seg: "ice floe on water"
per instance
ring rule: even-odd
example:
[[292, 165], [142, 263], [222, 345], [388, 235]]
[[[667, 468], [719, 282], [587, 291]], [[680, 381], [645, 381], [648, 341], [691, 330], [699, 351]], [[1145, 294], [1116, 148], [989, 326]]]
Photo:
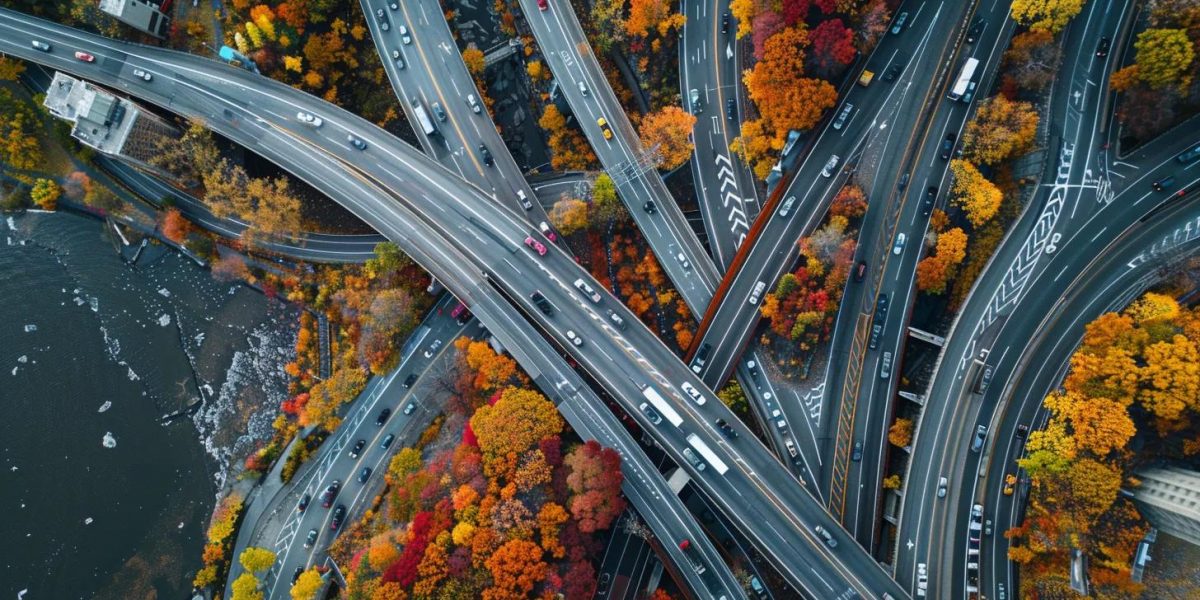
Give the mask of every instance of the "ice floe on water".
[[157, 321], [160, 326], [165, 327], [169, 326], [171, 323], [171, 316], [168, 314], [162, 314]]
[[127, 372], [127, 376], [130, 381], [138, 381], [140, 378], [134, 371], [132, 368], [127, 366], [128, 371]]
[[28, 363], [28, 356], [26, 355], [21, 355], [17, 360], [18, 363], [24, 364]]
[[93, 523], [94, 519], [90, 517], [88, 517], [84, 519], [84, 523], [85, 525], [89, 525]]
[[18, 372], [19, 368], [20, 367], [13, 367], [11, 374], [12, 376], [16, 376]]
[[115, 448], [117, 444], [116, 439], [111, 432], [106, 432], [102, 439], [102, 445], [106, 448]]
[[156, 292], [166, 298], [170, 298], [171, 297], [171, 293], [168, 289], [164, 288], [159, 288]]
[[24, 331], [27, 333], [35, 332], [38, 329], [36, 324], [26, 324], [24, 327]]
[[112, 405], [112, 401], [105, 401], [99, 408], [97, 412], [101, 413], [105, 412], [110, 409]]

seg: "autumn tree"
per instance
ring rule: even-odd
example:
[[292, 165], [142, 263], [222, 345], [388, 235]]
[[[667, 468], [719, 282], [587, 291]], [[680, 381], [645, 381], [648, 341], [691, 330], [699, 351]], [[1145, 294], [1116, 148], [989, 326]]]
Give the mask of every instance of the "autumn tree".
[[300, 416], [300, 425], [306, 427], [318, 425], [332, 432], [340, 423], [337, 411], [341, 405], [354, 399], [366, 384], [365, 374], [361, 369], [344, 367], [334, 371], [329, 378], [312, 387], [309, 392], [309, 400]]
[[1084, 450], [1095, 456], [1106, 456], [1113, 450], [1123, 448], [1136, 432], [1135, 426], [1127, 411], [1128, 401], [1099, 397], [1090, 398], [1076, 392], [1068, 391], [1057, 391], [1047, 396], [1042, 404], [1056, 417], [1069, 425], [1077, 450]]
[[749, 409], [749, 405], [744, 391], [736, 379], [731, 379], [729, 383], [717, 393], [717, 397], [734, 413], [740, 415], [746, 415]]
[[985, 165], [995, 165], [1009, 158], [1021, 155], [1030, 149], [1035, 138], [1038, 124], [1038, 115], [1033, 105], [1029, 102], [1008, 100], [1004, 95], [998, 95], [980, 102], [975, 118], [969, 122], [963, 135], [963, 154], [971, 161]]
[[251, 282], [255, 279], [243, 258], [238, 254], [231, 252], [226, 252], [219, 255], [211, 264], [211, 273], [214, 279], [225, 282], [240, 281], [244, 281]]
[[358, 348], [360, 363], [376, 375], [381, 375], [391, 370], [399, 358], [397, 344], [400, 337], [416, 325], [416, 307], [413, 299], [407, 290], [400, 288], [390, 288], [376, 292], [360, 322], [361, 329]]
[[859, 185], [848, 184], [838, 191], [831, 204], [829, 210], [831, 215], [844, 217], [848, 219], [854, 219], [864, 216], [869, 205], [865, 193]]
[[888, 434], [888, 439], [891, 444], [903, 448], [909, 446], [912, 442], [914, 424], [911, 419], [903, 418], [898, 418], [889, 429]]
[[[44, 161], [38, 139], [41, 128], [41, 121], [38, 114], [28, 102], [16, 96], [8, 88], [0, 88], [0, 161], [16, 169], [33, 169], [39, 167]], [[0, 60], [13, 60], [1, 57]]]
[[0, 80], [5, 81], [16, 81], [19, 76], [25, 71], [25, 63], [17, 59], [5, 56], [0, 58]]
[[1019, 24], [1027, 26], [1032, 30], [1044, 30], [1052, 33], [1056, 33], [1062, 30], [1070, 20], [1082, 10], [1084, 0], [1014, 0], [1011, 4], [1011, 16]]
[[629, 214], [619, 199], [614, 182], [607, 173], [600, 173], [592, 183], [590, 208], [591, 214], [590, 222], [597, 224], [606, 224], [616, 221], [629, 219]]
[[253, 240], [257, 236], [275, 237], [298, 234], [301, 226], [299, 199], [290, 191], [288, 181], [282, 177], [273, 179], [249, 177], [240, 165], [231, 165], [223, 159], [217, 166], [203, 175], [206, 192], [204, 202], [216, 216], [223, 218], [237, 217], [247, 222], [250, 227], [242, 236]]
[[549, 136], [548, 142], [551, 152], [551, 164], [553, 168], [563, 170], [586, 170], [596, 163], [596, 157], [585, 137], [576, 129], [568, 127], [565, 118], [555, 104], [547, 104], [542, 115], [539, 119], [538, 124]]
[[160, 228], [164, 237], [177, 244], [182, 244], [190, 231], [191, 224], [187, 220], [177, 208], [172, 207], [168, 209], [162, 214]]
[[954, 180], [951, 190], [952, 202], [964, 210], [968, 219], [975, 227], [979, 227], [991, 219], [999, 210], [1003, 197], [1002, 192], [992, 183], [985, 178], [973, 164], [965, 160], [956, 159], [949, 162]]
[[232, 600], [263, 600], [264, 595], [260, 588], [261, 581], [250, 572], [244, 572], [232, 583]]
[[1161, 420], [1178, 421], [1185, 410], [1200, 411], [1200, 354], [1194, 341], [1183, 335], [1176, 334], [1170, 339], [1151, 344], [1145, 348], [1145, 365], [1141, 370], [1142, 389], [1139, 396], [1141, 404]]
[[538, 392], [519, 388], [506, 388], [495, 404], [480, 407], [470, 419], [470, 425], [476, 436], [484, 458], [486, 473], [489, 465], [493, 465], [510, 454], [516, 456], [531, 448], [544, 438], [555, 436], [561, 433], [564, 425], [555, 405]]
[[836, 18], [823, 21], [811, 31], [812, 49], [810, 60], [816, 73], [827, 76], [835, 73], [841, 68], [853, 61], [858, 51], [853, 44], [854, 36], [854, 31], [844, 25], [841, 19]]
[[220, 156], [214, 137], [201, 119], [197, 118], [190, 121], [188, 127], [179, 139], [164, 137], [157, 142], [154, 153], [149, 160], [152, 165], [164, 170], [187, 184], [200, 181], [204, 175], [218, 167]]
[[290, 594], [291, 600], [316, 600], [316, 596], [323, 586], [323, 582], [319, 573], [314, 567], [304, 571], [290, 589]]
[[1136, 51], [1136, 61], [1139, 79], [1152, 89], [1157, 89], [1174, 86], [1181, 90], [1189, 87], [1191, 78], [1188, 73], [1195, 56], [1193, 44], [1184, 29], [1147, 29], [1140, 34], [1134, 46]]
[[519, 372], [516, 363], [511, 357], [496, 353], [486, 341], [460, 337], [454, 343], [469, 370], [475, 374], [473, 381], [474, 387], [477, 391], [490, 392], [498, 389], [512, 382]]
[[620, 469], [621, 457], [616, 451], [602, 446], [593, 439], [575, 449], [564, 458], [564, 463], [571, 469], [566, 483], [573, 493], [569, 507], [572, 514], [579, 523], [580, 530], [586, 533], [607, 529], [614, 519], [624, 510], [625, 504], [620, 492], [623, 476]]
[[779, 151], [783, 148], [784, 142], [776, 138], [773, 131], [769, 130], [767, 121], [763, 119], [753, 119], [742, 122], [739, 136], [730, 143], [730, 151], [738, 155], [741, 160], [750, 166], [756, 177], [760, 179], [766, 179], [776, 159], [774, 153]]
[[639, 133], [643, 147], [647, 149], [656, 149], [660, 157], [658, 165], [660, 169], [671, 170], [684, 164], [688, 161], [694, 149], [691, 134], [696, 122], [696, 117], [678, 106], [672, 105], [647, 115], [642, 119]]
[[1014, 36], [1004, 56], [1005, 73], [1012, 76], [1017, 85], [1023, 89], [1035, 91], [1045, 89], [1053, 79], [1061, 64], [1062, 51], [1059, 45], [1054, 42], [1054, 35], [1046, 30], [1025, 31]]
[[629, 0], [628, 16], [625, 20], [624, 25], [625, 32], [632, 37], [645, 37], [652, 31], [657, 31], [660, 36], [665, 36], [669, 30], [681, 28], [685, 20], [684, 16], [672, 12], [673, 4], [667, 0]]
[[944, 293], [948, 280], [956, 271], [957, 267], [965, 257], [967, 238], [966, 233], [960, 228], [954, 228], [938, 234], [935, 252], [921, 260], [917, 267], [917, 285], [920, 290], [932, 294], [939, 294]]
[[588, 205], [583, 201], [573, 198], [564, 198], [554, 204], [548, 214], [551, 221], [562, 235], [569, 235], [588, 227]]
[[478, 75], [482, 74], [486, 65], [484, 53], [472, 44], [466, 49], [462, 51], [462, 58], [469, 72], [473, 75]]
[[57, 206], [57, 202], [61, 195], [62, 191], [60, 186], [54, 180], [43, 178], [39, 178], [35, 180], [30, 193], [33, 201], [39, 208], [46, 210], [55, 210]]
[[484, 590], [482, 598], [486, 600], [519, 600], [529, 597], [535, 586], [545, 579], [550, 568], [542, 561], [543, 550], [533, 542], [519, 539], [514, 539], [503, 544], [486, 560], [485, 564], [492, 576], [492, 587]]
[[276, 559], [276, 554], [270, 550], [258, 547], [247, 547], [239, 556], [239, 562], [245, 570], [256, 575], [264, 572], [272, 566]]
[[766, 41], [763, 58], [744, 77], [749, 96], [755, 103], [761, 116], [770, 126], [770, 133], [778, 140], [782, 140], [788, 130], [804, 130], [809, 129], [818, 122], [823, 112], [836, 103], [836, 89], [826, 81], [804, 77], [804, 63], [810, 43], [808, 34], [802, 27], [788, 27]]

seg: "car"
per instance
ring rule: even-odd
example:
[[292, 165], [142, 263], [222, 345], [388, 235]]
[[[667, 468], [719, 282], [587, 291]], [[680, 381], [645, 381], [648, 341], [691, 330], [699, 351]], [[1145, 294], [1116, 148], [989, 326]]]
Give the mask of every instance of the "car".
[[402, 24], [398, 26], [398, 33], [400, 34], [403, 44], [408, 45], [412, 44], [412, 39], [410, 36], [406, 26]]
[[438, 339], [433, 341], [424, 353], [424, 358], [432, 358], [439, 348], [442, 346], [443, 342], [441, 339]]
[[947, 134], [942, 143], [940, 151], [940, 158], [943, 160], [949, 160], [953, 153], [957, 136], [953, 131]]
[[52, 48], [51, 44], [38, 40], [32, 40], [31, 44], [33, 48], [43, 52], [50, 52]]
[[788, 197], [784, 200], [778, 213], [780, 217], [788, 217], [796, 201], [796, 196], [793, 195]]
[[984, 394], [988, 388], [993, 377], [994, 369], [991, 365], [985, 365], [975, 386], [974, 392], [978, 394]]
[[820, 525], [814, 526], [814, 531], [821, 537], [822, 537], [828, 547], [833, 548], [837, 547], [837, 541], [832, 536], [830, 532]]
[[1007, 496], [1011, 496], [1014, 492], [1017, 481], [1017, 477], [1012, 473], [1006, 475], [1004, 482], [1003, 490], [1003, 494]]
[[516, 190], [516, 194], [521, 205], [527, 211], [532, 209], [533, 205], [523, 190]]
[[766, 283], [762, 281], [757, 281], [748, 298], [749, 305], [757, 305], [766, 285]]
[[869, 349], [873, 350], [877, 349], [883, 325], [879, 323], [873, 324], [869, 342]]
[[748, 370], [751, 377], [757, 379], [759, 376], [758, 364], [754, 360], [750, 360], [746, 362], [747, 371]]
[[1097, 49], [1095, 55], [1097, 57], [1103, 58], [1107, 56], [1110, 50], [1111, 42], [1108, 37], [1102, 37], [1098, 44]]
[[601, 128], [602, 134], [605, 140], [611, 140], [613, 137], [613, 132], [606, 119], [601, 117], [597, 119], [597, 125]]
[[321, 496], [321, 503], [323, 508], [329, 508], [339, 492], [341, 485], [340, 480], [334, 480], [323, 492]]
[[839, 130], [844, 126], [854, 109], [854, 104], [847, 102], [837, 116], [832, 125], [835, 130]]
[[609, 319], [618, 330], [624, 331], [627, 326], [625, 320], [613, 311], [609, 311], [608, 315]]
[[988, 430], [987, 426], [981, 425], [978, 424], [970, 447], [971, 451], [976, 453], [980, 452], [983, 447], [986, 436]]
[[737, 432], [722, 418], [716, 418], [715, 422], [723, 436], [730, 440], [738, 438]]
[[711, 344], [707, 343], [703, 343], [699, 348], [692, 362], [691, 368], [693, 372], [699, 374], [702, 370], [712, 349]]
[[352, 134], [348, 134], [347, 139], [350, 144], [354, 147], [359, 150], [366, 150], [367, 146], [364, 140]]
[[445, 122], [447, 119], [447, 115], [440, 103], [436, 101], [431, 103], [430, 107], [436, 118], [440, 121]]
[[1167, 176], [1152, 182], [1152, 188], [1156, 191], [1163, 192], [1173, 187], [1175, 183], [1175, 178], [1172, 176]]
[[294, 571], [292, 576], [291, 583], [294, 585], [299, 578], [305, 571], [305, 566], [298, 566]]
[[903, 30], [908, 18], [908, 12], [901, 12], [897, 17], [890, 32], [894, 35], [899, 35]]
[[922, 206], [922, 216], [929, 216], [934, 205], [935, 204], [938, 192], [938, 188], [934, 186], [927, 187], [927, 189]]
[[751, 576], [749, 583], [751, 589], [758, 598], [763, 599], [768, 597], [767, 591], [757, 576]]
[[390, 29], [390, 23], [385, 19], [384, 19], [380, 21], [380, 29], [383, 31], [389, 31]]
[[887, 379], [890, 377], [892, 362], [892, 353], [886, 350], [883, 354], [880, 365], [879, 376], [882, 379]]
[[303, 546], [306, 549], [310, 548], [314, 545], [318, 538], [319, 534], [317, 529], [313, 528], [308, 533]]
[[863, 444], [861, 440], [856, 440], [853, 446], [852, 453], [852, 461], [857, 462], [861, 461], [862, 457], [863, 449]]
[[1029, 431], [1029, 426], [1024, 424], [1018, 424], [1015, 435], [1018, 439], [1024, 439], [1027, 435]]
[[883, 79], [890, 82], [898, 79], [903, 72], [905, 65], [896, 61], [884, 74]]
[[466, 101], [469, 107], [472, 109], [474, 113], [479, 114], [481, 113], [481, 107], [474, 94], [468, 94]]
[[581, 278], [575, 280], [573, 285], [586, 297], [594, 303], [599, 304], [602, 299], [601, 295], [589, 284]]
[[943, 498], [947, 495], [948, 479], [945, 477], [940, 477], [938, 482], [937, 495], [938, 498]]
[[86, 62], [95, 62], [95, 57], [91, 54], [80, 51], [75, 51], [74, 55], [76, 59]]
[[296, 511], [302, 513], [304, 513], [311, 501], [311, 494], [304, 493], [297, 504]]
[[411, 415], [415, 411], [416, 407], [415, 402], [411, 401], [404, 406], [406, 407], [402, 410], [404, 415]]
[[390, 2], [389, 4], [389, 8], [394, 11], [398, 10], [398, 3], [396, 2]]
[[737, 114], [737, 106], [735, 98], [729, 98], [726, 103], [726, 114], [728, 119], [732, 120], [736, 120]]
[[691, 265], [685, 255], [681, 252], [676, 254], [676, 259], [684, 269], [690, 269]]
[[888, 294], [881, 294], [877, 301], [876, 310], [876, 319], [879, 320], [886, 318], [889, 302]]
[[986, 26], [986, 20], [981, 17], [977, 17], [973, 22], [970, 29], [967, 33], [966, 40], [967, 43], [972, 43], [976, 42]]
[[383, 408], [377, 416], [375, 423], [376, 426], [381, 426], [387, 421], [393, 411], [389, 408]]
[[927, 595], [928, 583], [928, 572], [926, 563], [919, 563], [917, 569], [917, 582], [916, 595], [919, 597], [924, 597]]
[[683, 449], [683, 454], [685, 458], [698, 471], [703, 471], [707, 468], [707, 464], [694, 453], [690, 447], [688, 447]]
[[640, 403], [639, 409], [645, 414], [652, 424], [657, 425], [662, 422], [661, 416], [651, 407], [646, 403]]
[[360, 455], [366, 444], [366, 439], [359, 439], [351, 449], [348, 454], [351, 459], [357, 459]]
[[413, 384], [417, 381], [418, 376], [415, 372], [411, 374], [409, 374], [403, 383], [403, 386], [407, 389], [411, 388]]
[[297, 113], [297, 120], [314, 128], [318, 128], [322, 126], [324, 120], [313, 114], [301, 111]]
[[152, 80], [153, 77], [152, 74], [142, 69], [133, 69], [132, 74], [136, 77], [148, 82]]
[[897, 237], [892, 251], [894, 255], [900, 255], [904, 248], [907, 239], [905, 233], [899, 233]]
[[822, 176], [827, 178], [832, 176], [833, 172], [837, 168], [840, 158], [838, 155], [832, 155], [831, 157], [824, 166], [821, 172]]
[[647, 200], [643, 205], [643, 210], [648, 214], [654, 215], [657, 211], [656, 204], [651, 200]]
[[577, 86], [582, 96], [588, 96], [588, 89], [585, 80], [580, 80], [577, 82]]
[[567, 338], [574, 346], [579, 347], [583, 346], [583, 340], [581, 336], [572, 330], [567, 330], [565, 334]]
[[898, 181], [897, 188], [900, 192], [907, 188], [910, 178], [910, 173], [904, 173]]
[[860, 260], [857, 264], [855, 271], [855, 281], [861, 282], [864, 279], [867, 268], [867, 263]]
[[389, 434], [382, 440], [380, 445], [381, 449], [388, 449], [395, 439], [395, 434]]
[[991, 520], [987, 519], [984, 523], [984, 528], [983, 532], [985, 536], [990, 536], [993, 531], [993, 524]]
[[687, 382], [683, 382], [680, 386], [683, 391], [698, 405], [703, 406], [706, 401], [702, 394], [693, 386]]
[[547, 249], [545, 245], [535, 239], [531, 236], [527, 236], [524, 241], [525, 245], [536, 251], [539, 256], [545, 256], [547, 253]]
[[394, 61], [398, 69], [404, 69], [405, 65], [402, 59], [401, 54], [398, 50], [391, 50], [391, 57]]
[[381, 20], [385, 18], [385, 14], [383, 9], [381, 8], [376, 10], [376, 17]]
[[731, 12], [724, 12], [721, 18], [721, 34], [727, 34], [729, 30], [731, 19]]
[[360, 471], [358, 478], [358, 483], [365, 483], [370, 477], [372, 471], [370, 467], [363, 467]]
[[693, 87], [689, 92], [689, 103], [693, 114], [698, 114], [702, 113], [703, 109], [699, 90]]
[[481, 158], [485, 164], [485, 165], [490, 167], [494, 165], [494, 159], [488, 148], [485, 144], [480, 144], [478, 148]]
[[557, 235], [549, 225], [545, 221], [539, 222], [539, 229], [544, 236], [551, 242], [557, 242]]
[[548, 1], [546, 0], [537, 0], [537, 5], [539, 9], [540, 10], [544, 11], [548, 9], [549, 8]]
[[607, 573], [603, 573], [598, 580], [596, 595], [601, 596], [607, 594], [608, 589], [608, 585], [611, 580], [611, 574]]
[[550, 316], [554, 313], [550, 303], [540, 291], [535, 291], [530, 294], [531, 299], [543, 314]]
[[798, 456], [798, 451], [793, 440], [790, 438], [785, 438], [785, 446], [790, 456], [794, 458]]
[[345, 517], [347, 510], [345, 505], [338, 505], [334, 511], [330, 523], [330, 530], [335, 531], [339, 529]]

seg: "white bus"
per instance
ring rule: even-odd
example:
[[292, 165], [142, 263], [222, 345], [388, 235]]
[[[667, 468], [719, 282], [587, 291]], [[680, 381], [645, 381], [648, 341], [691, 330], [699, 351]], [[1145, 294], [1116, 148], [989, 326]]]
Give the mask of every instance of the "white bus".
[[682, 424], [683, 420], [676, 410], [670, 406], [655, 388], [648, 385], [642, 389], [643, 395], [657, 412], [664, 418], [668, 420], [673, 426], [678, 427]]
[[972, 58], [968, 58], [960, 72], [957, 80], [948, 97], [950, 100], [960, 100], [966, 94], [979, 63], [978, 59]]
[[688, 434], [687, 439], [694, 450], [715, 470], [722, 475], [728, 471], [728, 467], [707, 445], [704, 441], [694, 434]]

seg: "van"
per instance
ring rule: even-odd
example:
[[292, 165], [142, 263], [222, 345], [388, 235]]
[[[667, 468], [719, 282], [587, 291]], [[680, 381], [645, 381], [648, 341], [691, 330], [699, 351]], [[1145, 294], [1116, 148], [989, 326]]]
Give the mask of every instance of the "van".
[[821, 172], [822, 176], [827, 178], [831, 177], [834, 171], [838, 166], [840, 158], [838, 155], [832, 155], [831, 157], [824, 166]]
[[847, 102], [836, 118], [833, 123], [833, 128], [836, 130], [840, 130], [845, 124], [852, 113], [853, 113], [854, 105]]
[[978, 425], [971, 444], [970, 450], [976, 453], [980, 452], [984, 444], [988, 430], [987, 426], [982, 425]]
[[523, 190], [517, 190], [516, 194], [522, 207], [526, 210], [532, 210], [532, 204]]
[[758, 281], [755, 285], [750, 294], [748, 300], [749, 304], [753, 305], [757, 305], [766, 284], [762, 281]]
[[474, 94], [468, 94], [466, 102], [475, 114], [481, 114], [481, 107]]

